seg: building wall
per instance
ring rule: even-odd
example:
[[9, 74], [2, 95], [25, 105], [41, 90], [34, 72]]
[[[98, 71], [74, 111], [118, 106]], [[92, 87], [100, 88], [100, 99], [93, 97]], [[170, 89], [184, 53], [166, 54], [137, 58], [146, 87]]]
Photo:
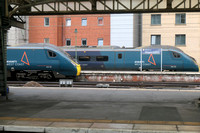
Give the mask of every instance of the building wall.
[[128, 47], [133, 47], [133, 41], [134, 43], [133, 36], [133, 27], [134, 23], [133, 23], [134, 21], [133, 14], [111, 14], [111, 37], [110, 35], [111, 40], [110, 44], [113, 46]]
[[58, 35], [57, 37], [58, 30], [61, 25], [58, 25], [58, 23], [59, 17], [63, 18], [61, 17], [63, 16], [45, 16], [45, 17], [49, 17], [50, 19], [49, 21], [50, 25], [48, 26], [44, 26], [44, 21], [44, 16], [30, 16], [29, 19], [29, 43], [44, 43], [44, 38], [49, 38], [50, 43], [58, 46], [60, 46], [63, 44], [58, 44]]
[[28, 19], [29, 21], [28, 17], [22, 17], [22, 19], [26, 22], [24, 26], [24, 29], [14, 28], [16, 27], [11, 27], [8, 31], [7, 37], [8, 37], [7, 41], [7, 45], [18, 45], [26, 43], [28, 43]]
[[166, 45], [175, 46], [175, 36], [177, 34], [185, 34], [186, 36], [186, 45], [184, 46], [176, 46], [177, 47], [183, 50], [183, 51], [196, 59], [199, 65], [200, 65], [200, 13], [193, 12], [195, 13], [186, 13], [186, 24], [182, 25], [176, 25], [175, 22], [175, 13], [162, 13], [161, 16], [161, 25], [151, 25], [151, 14], [143, 14], [143, 18], [142, 40], [142, 44], [143, 46], [147, 46], [151, 45], [151, 35], [161, 35], [161, 45]]
[[[77, 35], [77, 46], [81, 46], [81, 39], [87, 39], [87, 46], [94, 46], [98, 45], [98, 38], [102, 38], [103, 40], [104, 45], [110, 45], [110, 15], [104, 15], [100, 14], [102, 15], [74, 15], [54, 16], [34, 16], [30, 17], [29, 27], [29, 42], [32, 43], [40, 43], [44, 42], [44, 38], [48, 38], [50, 39], [50, 43], [58, 46], [62, 46], [66, 45], [66, 39], [71, 39], [71, 46], [76, 45], [75, 42], [75, 34], [74, 32], [76, 28], [78, 32]], [[50, 26], [45, 28], [44, 24], [44, 17], [49, 17], [50, 19]], [[82, 26], [81, 23], [82, 22], [82, 18], [87, 18], [87, 26]], [[98, 25], [98, 17], [103, 17], [103, 25]], [[71, 26], [66, 26], [66, 18], [70, 18], [71, 20]]]

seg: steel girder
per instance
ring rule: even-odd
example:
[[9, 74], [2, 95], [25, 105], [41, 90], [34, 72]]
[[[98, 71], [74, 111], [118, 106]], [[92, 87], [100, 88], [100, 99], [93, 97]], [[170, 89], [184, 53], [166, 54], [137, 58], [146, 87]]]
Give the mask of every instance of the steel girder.
[[162, 12], [195, 12], [200, 11], [200, 0], [7, 0], [9, 5], [13, 8], [12, 9], [9, 13], [9, 16], [16, 15], [49, 15], [70, 14], [96, 14], [101, 13], [105, 14], [112, 13], [141, 13]]

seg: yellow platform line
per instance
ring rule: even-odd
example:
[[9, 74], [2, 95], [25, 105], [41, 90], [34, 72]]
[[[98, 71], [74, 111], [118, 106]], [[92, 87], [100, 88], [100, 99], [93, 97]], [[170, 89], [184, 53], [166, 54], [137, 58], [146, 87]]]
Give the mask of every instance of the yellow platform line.
[[53, 122], [69, 122], [86, 123], [113, 123], [130, 124], [149, 124], [166, 125], [191, 125], [200, 126], [200, 122], [189, 122], [173, 121], [151, 121], [135, 120], [102, 120], [86, 119], [64, 119], [48, 118], [30, 118], [14, 117], [0, 117], [0, 121], [3, 120], [7, 120], [24, 121], [36, 121]]

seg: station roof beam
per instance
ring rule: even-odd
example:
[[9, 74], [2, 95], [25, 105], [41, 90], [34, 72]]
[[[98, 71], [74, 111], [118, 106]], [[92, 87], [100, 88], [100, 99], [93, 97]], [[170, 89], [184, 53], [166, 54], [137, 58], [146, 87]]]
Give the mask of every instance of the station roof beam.
[[52, 15], [73, 14], [99, 14], [120, 13], [144, 13], [165, 12], [195, 12], [200, 11], [200, 1], [198, 0], [7, 0], [9, 5], [13, 8], [13, 10], [9, 12], [9, 16], [16, 15]]

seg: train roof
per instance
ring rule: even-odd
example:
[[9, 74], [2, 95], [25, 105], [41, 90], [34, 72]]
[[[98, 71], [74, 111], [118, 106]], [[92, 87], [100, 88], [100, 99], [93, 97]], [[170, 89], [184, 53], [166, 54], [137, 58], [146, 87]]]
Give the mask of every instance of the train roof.
[[90, 50], [94, 51], [92, 50], [97, 51], [104, 51], [117, 50], [121, 50], [119, 51], [123, 50], [132, 51], [132, 50], [136, 51], [134, 50], [145, 49], [158, 49], [175, 50], [180, 52], [184, 52], [182, 50], [178, 48], [173, 46], [163, 45], [153, 45], [151, 46], [136, 47], [128, 48], [122, 48], [118, 46], [63, 46], [62, 49], [69, 51], [74, 51], [72, 50], [77, 49], [79, 51], [92, 51]]
[[147, 49], [173, 49], [178, 51], [183, 52], [182, 50], [176, 47], [167, 45], [153, 45], [149, 46], [145, 46], [140, 48]]
[[24, 48], [28, 49], [26, 48], [31, 49], [37, 49], [52, 48], [57, 50], [61, 50], [56, 46], [51, 44], [45, 43], [26, 43], [28, 44], [24, 44], [15, 46], [9, 46], [6, 48], [13, 48], [13, 49], [17, 48], [21, 48], [24, 49], [22, 48], [26, 49]]
[[120, 49], [120, 47], [118, 46], [62, 46], [62, 48], [71, 49], [76, 49], [74, 48], [81, 49]]

